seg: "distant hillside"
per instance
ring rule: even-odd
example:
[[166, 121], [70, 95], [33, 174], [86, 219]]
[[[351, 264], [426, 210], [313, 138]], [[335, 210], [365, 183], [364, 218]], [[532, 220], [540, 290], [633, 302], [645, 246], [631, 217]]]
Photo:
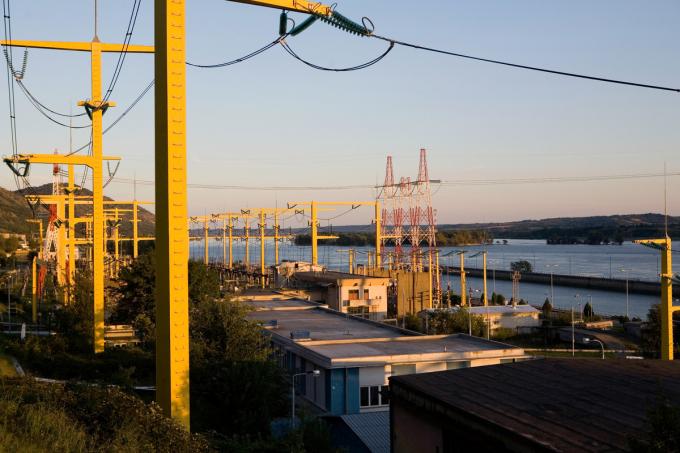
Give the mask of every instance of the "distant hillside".
[[29, 230], [29, 224], [25, 220], [32, 217], [32, 213], [27, 203], [22, 197], [15, 193], [0, 187], [0, 232], [17, 233], [27, 233]]
[[[32, 211], [22, 195], [29, 192], [21, 190], [11, 192], [1, 188], [0, 190], [0, 231], [17, 232], [26, 232], [30, 228], [25, 219], [33, 217]], [[139, 221], [138, 230], [140, 236], [153, 236], [155, 218], [153, 213], [140, 206], [138, 214]], [[52, 184], [45, 184], [31, 189], [30, 193], [44, 195], [52, 193]], [[120, 235], [129, 238], [132, 234], [132, 226], [130, 221], [123, 221], [120, 228]], [[90, 215], [92, 211], [89, 205], [76, 205], [76, 216]], [[47, 218], [47, 211], [41, 208], [36, 210], [36, 216], [43, 218]], [[119, 207], [125, 209], [129, 209], [130, 205], [123, 205], [109, 204], [107, 208]], [[77, 195], [92, 195], [91, 191], [87, 189], [81, 189]], [[125, 219], [131, 218], [131, 213], [126, 213]], [[112, 199], [105, 196], [106, 201]]]
[[[664, 215], [655, 213], [605, 216], [567, 217], [497, 223], [441, 224], [437, 227], [439, 231], [485, 231], [495, 238], [534, 239], [545, 239], [552, 243], [590, 243], [617, 242], [643, 238], [658, 237], [663, 236], [664, 226]], [[355, 226], [333, 226], [333, 232], [369, 232], [373, 230], [372, 225], [357, 225]], [[668, 219], [669, 232], [671, 237], [680, 239], [680, 217], [672, 217]]]

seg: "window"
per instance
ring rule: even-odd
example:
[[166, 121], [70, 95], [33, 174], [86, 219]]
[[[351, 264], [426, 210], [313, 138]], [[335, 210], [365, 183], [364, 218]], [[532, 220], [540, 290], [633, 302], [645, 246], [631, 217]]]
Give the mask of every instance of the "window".
[[470, 367], [470, 362], [468, 361], [458, 361], [454, 362], [447, 362], [447, 370], [455, 369], [468, 368]]
[[352, 315], [357, 316], [368, 319], [370, 315], [369, 307], [365, 306], [361, 306], [357, 307], [348, 307], [347, 312], [348, 313]]
[[369, 407], [384, 406], [389, 404], [388, 385], [383, 385], [381, 386], [362, 386], [360, 389], [360, 407]]
[[348, 298], [350, 301], [353, 300], [359, 300], [359, 290], [357, 289], [352, 289], [348, 291]]
[[392, 376], [406, 375], [411, 374], [416, 374], [416, 364], [404, 364], [400, 365], [391, 365], [391, 372]]

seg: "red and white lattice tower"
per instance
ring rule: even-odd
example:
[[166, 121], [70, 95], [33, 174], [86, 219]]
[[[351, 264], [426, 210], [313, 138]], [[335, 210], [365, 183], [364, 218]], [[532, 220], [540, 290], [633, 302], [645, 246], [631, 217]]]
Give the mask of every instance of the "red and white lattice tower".
[[[59, 244], [59, 239], [58, 230], [60, 226], [60, 221], [57, 215], [57, 204], [49, 204], [49, 215], [48, 222], [43, 249], [43, 259], [48, 262], [56, 260], [57, 253], [62, 244]], [[60, 168], [58, 164], [54, 164], [53, 167], [52, 190], [52, 195], [60, 195], [61, 187]]]
[[[430, 183], [427, 166], [426, 150], [421, 148], [418, 177], [414, 182], [408, 177], [400, 178], [399, 183], [395, 184], [394, 180], [391, 155], [387, 157], [386, 175], [381, 197], [383, 205], [383, 221], [382, 230], [384, 247], [388, 242], [395, 244], [394, 261], [395, 268], [410, 268], [415, 270], [422, 269], [422, 253], [433, 254], [436, 248], [436, 212], [432, 206]], [[410, 248], [408, 255], [404, 253], [403, 245], [409, 242]], [[385, 246], [382, 253], [386, 253]]]

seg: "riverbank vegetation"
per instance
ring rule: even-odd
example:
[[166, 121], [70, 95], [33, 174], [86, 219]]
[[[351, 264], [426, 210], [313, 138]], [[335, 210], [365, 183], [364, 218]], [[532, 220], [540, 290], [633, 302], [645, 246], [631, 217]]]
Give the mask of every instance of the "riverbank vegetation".
[[[46, 451], [46, 446], [36, 434], [36, 425], [52, 429], [51, 420], [63, 420], [71, 426], [71, 431], [65, 431], [76, 443], [64, 443], [65, 448], [57, 451], [100, 451], [89, 447], [101, 443], [109, 449], [126, 436], [130, 427], [122, 424], [120, 434], [109, 432], [103, 434], [90, 427], [67, 405], [61, 409], [62, 402], [77, 399], [84, 408], [99, 408], [108, 397], [107, 415], [125, 420], [131, 410], [144, 419], [137, 423], [144, 430], [146, 418], [160, 417], [157, 407], [151, 403], [153, 391], [140, 400], [133, 389], [137, 386], [149, 386], [155, 384], [155, 299], [154, 292], [155, 266], [153, 254], [143, 255], [119, 275], [115, 289], [107, 300], [108, 323], [132, 324], [140, 332], [143, 340], [139, 347], [112, 348], [97, 356], [91, 353], [90, 334], [92, 330], [91, 294], [84, 290], [89, 284], [82, 283], [83, 291], [76, 291], [75, 303], [59, 308], [60, 314], [54, 316], [57, 335], [49, 337], [28, 336], [25, 341], [0, 336], [0, 352], [16, 357], [29, 375], [87, 384], [53, 384], [35, 387], [29, 377], [14, 384], [19, 396], [7, 403], [16, 405], [0, 415], [6, 421], [16, 416], [18, 409], [33, 418], [17, 418], [15, 427], [9, 428], [0, 424], [0, 439], [8, 438], [9, 445], [43, 446], [32, 451]], [[174, 431], [146, 430], [147, 437], [134, 438], [129, 448], [113, 449], [125, 451], [201, 451], [204, 447], [209, 450], [249, 452], [254, 451], [330, 451], [327, 429], [312, 419], [303, 423], [297, 429], [272, 438], [271, 429], [272, 421], [288, 418], [290, 382], [286, 373], [277, 363], [259, 325], [247, 319], [247, 307], [220, 293], [219, 277], [215, 271], [198, 262], [189, 262], [189, 272], [191, 429], [203, 437], [194, 439], [188, 435], [168, 443], [155, 437], [175, 439]], [[39, 402], [43, 401], [42, 393], [46, 392], [45, 403], [34, 406], [35, 414], [27, 410], [23, 397], [26, 392]], [[54, 446], [67, 441], [56, 436]]]
[[[463, 246], [489, 244], [493, 242], [493, 238], [488, 231], [482, 230], [443, 230], [436, 233], [436, 241], [438, 246], [450, 247], [451, 246]], [[367, 232], [348, 232], [334, 233], [329, 231], [324, 233], [337, 235], [338, 239], [330, 239], [321, 241], [319, 245], [346, 246], [371, 246], [375, 244], [375, 234]], [[305, 234], [299, 234], [295, 236], [294, 244], [305, 246], [311, 245], [311, 235]], [[408, 245], [409, 242], [407, 238], [403, 245]]]

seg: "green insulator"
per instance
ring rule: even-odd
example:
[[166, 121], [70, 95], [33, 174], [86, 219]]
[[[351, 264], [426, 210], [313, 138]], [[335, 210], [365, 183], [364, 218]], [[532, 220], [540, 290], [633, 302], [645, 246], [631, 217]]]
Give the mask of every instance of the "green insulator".
[[286, 11], [282, 11], [280, 15], [279, 26], [279, 35], [282, 36], [286, 34], [287, 28], [287, 24], [288, 20]]
[[319, 16], [310, 16], [298, 25], [297, 25], [288, 33], [292, 36], [296, 36], [297, 35], [311, 26], [315, 21], [319, 19]]

